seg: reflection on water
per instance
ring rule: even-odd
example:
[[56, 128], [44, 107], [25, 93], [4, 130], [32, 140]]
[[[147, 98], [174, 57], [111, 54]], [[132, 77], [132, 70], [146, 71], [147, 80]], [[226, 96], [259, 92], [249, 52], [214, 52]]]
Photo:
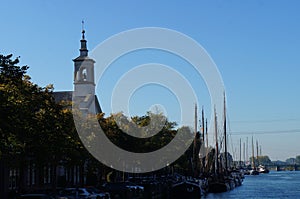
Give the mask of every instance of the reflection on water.
[[282, 171], [280, 172], [272, 171], [268, 174], [261, 174], [257, 176], [245, 176], [245, 178], [242, 186], [238, 187], [233, 190], [229, 192], [218, 194], [208, 194], [205, 198], [213, 199], [220, 198], [250, 198], [300, 198], [300, 171]]

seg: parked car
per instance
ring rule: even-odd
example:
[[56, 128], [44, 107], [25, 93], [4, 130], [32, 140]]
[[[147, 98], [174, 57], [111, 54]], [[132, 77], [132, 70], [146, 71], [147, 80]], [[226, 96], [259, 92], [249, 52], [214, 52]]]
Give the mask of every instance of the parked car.
[[106, 191], [107, 191], [111, 194], [111, 198], [114, 199], [125, 199], [129, 198], [132, 199], [136, 199], [143, 198], [144, 191], [144, 187], [142, 186], [140, 186], [130, 182], [117, 182], [113, 183], [105, 183], [102, 185]]
[[18, 196], [17, 199], [54, 199], [54, 198], [46, 194], [25, 194]]
[[106, 199], [110, 199], [110, 194], [107, 192], [101, 190], [94, 187], [87, 187], [86, 189], [91, 193], [98, 195], [104, 195], [104, 198]]
[[99, 191], [97, 193], [96, 189], [86, 188], [66, 188], [60, 191], [57, 197], [59, 199], [110, 199], [110, 197], [109, 193], [107, 193]]

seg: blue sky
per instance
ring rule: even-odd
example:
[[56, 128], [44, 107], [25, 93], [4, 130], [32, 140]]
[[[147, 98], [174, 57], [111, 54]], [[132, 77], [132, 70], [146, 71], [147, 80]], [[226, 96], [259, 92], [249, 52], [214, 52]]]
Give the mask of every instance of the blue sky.
[[[230, 151], [237, 151], [239, 137], [244, 141], [252, 136], [258, 140], [264, 154], [268, 155], [274, 160], [279, 159], [284, 160], [289, 157], [294, 157], [300, 153], [300, 124], [299, 107], [300, 90], [299, 86], [300, 63], [299, 53], [300, 39], [300, 26], [299, 1], [220, 1], [79, 1], [2, 1], [0, 16], [2, 20], [0, 43], [2, 55], [12, 53], [16, 56], [21, 56], [21, 63], [30, 66], [29, 73], [33, 81], [41, 86], [53, 83], [56, 90], [72, 90], [73, 66], [72, 59], [78, 56], [79, 42], [81, 35], [81, 22], [84, 18], [88, 46], [90, 50], [109, 37], [120, 32], [130, 29], [150, 26], [168, 28], [184, 33], [195, 40], [205, 48], [216, 64], [222, 76], [226, 89], [228, 109], [229, 129], [232, 133]], [[113, 87], [114, 81], [130, 68], [131, 64], [139, 64], [153, 62], [162, 62], [170, 65], [187, 76], [194, 88], [198, 88], [197, 96], [206, 108], [206, 113], [210, 114], [209, 96], [201, 77], [194, 76], [193, 70], [182, 69], [183, 61], [173, 57], [159, 53], [153, 55], [147, 51], [137, 55], [140, 59], [125, 58], [110, 68], [102, 82], [96, 88], [104, 111], [109, 112], [110, 91]], [[156, 85], [138, 90], [133, 96], [135, 100], [129, 102], [133, 113], [142, 114], [153, 103], [165, 104], [170, 120], [178, 120], [178, 102], [173, 94]], [[161, 92], [160, 97], [152, 97], [145, 95], [154, 92]]]

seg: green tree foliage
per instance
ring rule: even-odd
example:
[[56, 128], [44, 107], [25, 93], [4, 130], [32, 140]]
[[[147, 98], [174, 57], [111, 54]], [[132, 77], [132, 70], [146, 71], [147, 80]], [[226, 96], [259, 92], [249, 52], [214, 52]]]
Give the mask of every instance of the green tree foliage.
[[56, 166], [60, 160], [65, 160], [69, 161], [73, 160], [78, 161], [84, 160], [88, 155], [87, 151], [84, 149], [76, 132], [71, 111], [64, 108], [65, 104], [56, 104], [53, 95], [53, 86], [51, 85], [42, 88], [31, 82], [30, 77], [26, 74], [28, 66], [18, 66], [19, 61], [18, 58], [12, 60], [12, 55], [5, 56], [0, 54], [0, 156], [0, 161], [3, 157], [14, 166], [20, 168], [20, 179], [24, 184], [23, 174], [26, 158], [34, 156], [33, 160], [40, 167], [50, 162]]
[[288, 158], [287, 160], [286, 158], [286, 163], [289, 164], [295, 164], [296, 163], [296, 159], [294, 158]]
[[19, 60], [17, 59], [12, 60], [12, 55], [4, 56], [0, 54], [0, 110], [1, 114], [0, 127], [1, 142], [0, 149], [1, 153], [13, 157], [12, 155], [28, 156], [33, 154], [39, 162], [47, 161], [51, 158], [61, 159], [62, 153], [61, 148], [67, 148], [70, 146], [66, 146], [65, 138], [69, 136], [70, 133], [74, 133], [74, 131], [70, 113], [65, 111], [60, 105], [55, 103], [52, 93], [54, 87], [50, 85], [44, 88], [42, 88], [30, 81], [30, 77], [26, 74], [28, 67], [26, 66], [18, 66]]
[[[173, 128], [175, 128], [176, 123], [170, 122], [161, 114], [154, 114], [149, 112], [147, 115], [139, 117], [140, 116], [135, 116], [129, 119], [121, 113], [113, 114], [106, 118], [99, 119], [100, 124], [105, 133], [110, 140], [116, 145], [126, 150], [134, 152], [148, 152], [156, 150], [166, 145], [173, 139], [177, 131]], [[140, 138], [132, 136], [126, 133], [127, 132], [132, 132], [139, 133], [146, 136], [149, 132], [146, 131], [151, 131], [158, 132], [157, 134], [148, 138]], [[122, 121], [121, 130], [115, 120]], [[141, 128], [150, 124], [150, 117], [152, 120], [152, 125], [148, 128]], [[165, 121], [163, 126], [160, 127], [161, 121]], [[127, 131], [123, 133], [122, 129]], [[156, 126], [156, 122], [160, 124]]]
[[296, 157], [296, 164], [300, 164], [300, 155], [299, 155], [297, 156]]
[[272, 162], [268, 156], [259, 156], [256, 158], [255, 156], [255, 160], [256, 164], [267, 165], [272, 164]]
[[27, 66], [20, 67], [15, 65], [19, 62], [18, 58], [13, 60], [11, 59], [12, 55], [4, 56], [0, 55], [0, 102], [1, 100], [0, 106], [1, 118], [0, 123], [1, 140], [0, 150], [2, 154], [10, 154], [23, 151], [25, 150], [25, 139], [27, 139], [26, 135], [31, 132], [32, 128], [29, 124], [33, 117], [33, 113], [36, 108], [36, 103], [32, 103], [36, 93], [38, 92], [38, 88], [31, 84], [30, 85], [29, 78], [26, 74]]

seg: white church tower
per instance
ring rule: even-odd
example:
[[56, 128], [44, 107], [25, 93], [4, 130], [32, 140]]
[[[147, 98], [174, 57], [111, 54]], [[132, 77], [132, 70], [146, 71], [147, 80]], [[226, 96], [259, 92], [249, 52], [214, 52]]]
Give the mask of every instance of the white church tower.
[[95, 61], [92, 58], [88, 57], [87, 42], [85, 39], [85, 31], [83, 28], [82, 33], [82, 38], [80, 41], [81, 45], [80, 49], [80, 53], [79, 57], [78, 57], [73, 60], [74, 62], [74, 86], [73, 99], [79, 100], [79, 108], [82, 112], [95, 114], [96, 113], [101, 112], [101, 107], [100, 109], [99, 103], [96, 96], [95, 95], [95, 90], [94, 69], [94, 65]]

